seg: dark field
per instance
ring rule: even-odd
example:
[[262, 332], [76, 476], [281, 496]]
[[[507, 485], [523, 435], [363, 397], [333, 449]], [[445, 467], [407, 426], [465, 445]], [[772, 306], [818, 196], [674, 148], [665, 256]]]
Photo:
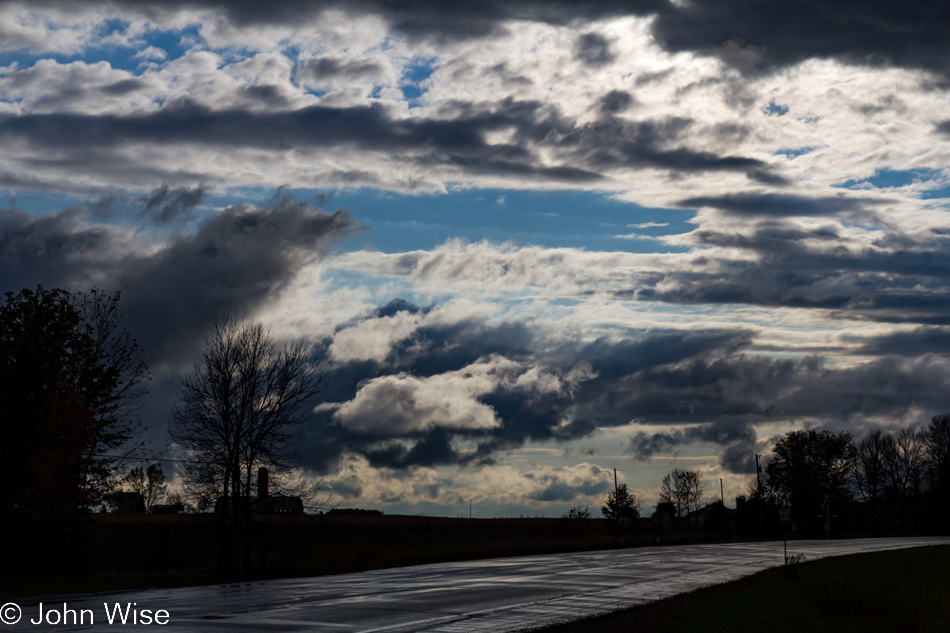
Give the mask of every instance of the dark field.
[[753, 633], [914, 633], [950, 631], [950, 546], [919, 548], [825, 559], [762, 572], [734, 582], [697, 591], [642, 607], [543, 630], [543, 633], [625, 633], [631, 631], [648, 631], [652, 633], [732, 633], [738, 631]]
[[[645, 546], [655, 544], [655, 526], [649, 520], [618, 525], [605, 520], [534, 519], [473, 519], [403, 516], [328, 515], [308, 516], [273, 515], [255, 518], [253, 579], [345, 573], [417, 564], [548, 553]], [[89, 517], [84, 530], [83, 572], [72, 576], [0, 577], [0, 595], [8, 597], [103, 590], [195, 585], [234, 580], [217, 574], [219, 524], [213, 515], [96, 514]], [[670, 533], [667, 525], [664, 543], [706, 542], [722, 538], [715, 533]]]

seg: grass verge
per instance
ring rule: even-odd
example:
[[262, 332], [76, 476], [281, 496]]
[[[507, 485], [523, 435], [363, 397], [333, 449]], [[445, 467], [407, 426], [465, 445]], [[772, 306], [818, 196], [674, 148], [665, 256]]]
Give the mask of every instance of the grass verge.
[[[239, 578], [217, 574], [219, 524], [213, 515], [107, 515], [92, 515], [84, 544], [86, 566], [72, 576], [37, 572], [31, 575], [10, 574], [0, 567], [0, 599], [61, 594], [187, 586], [359, 572], [412, 565], [515, 556], [653, 546], [655, 537], [652, 523], [617, 525], [601, 520], [570, 521], [563, 519], [467, 519], [442, 517], [334, 515], [309, 516], [273, 515], [256, 518], [253, 537], [252, 572]], [[665, 535], [668, 545], [722, 540], [718, 535], [692, 532]]]
[[805, 631], [820, 633], [915, 633], [950, 631], [950, 546], [931, 546], [910, 549], [823, 559], [765, 571], [730, 583], [699, 590], [641, 607], [545, 629], [543, 633], [615, 633], [648, 630], [652, 633], [708, 633], [744, 631], [751, 633], [798, 633]]

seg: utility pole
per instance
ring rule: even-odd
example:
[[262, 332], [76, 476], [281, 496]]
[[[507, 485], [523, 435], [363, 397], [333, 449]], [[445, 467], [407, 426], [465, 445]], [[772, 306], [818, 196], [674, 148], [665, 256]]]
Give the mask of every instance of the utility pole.
[[615, 521], [619, 521], [619, 505], [617, 497], [618, 490], [617, 475], [617, 471], [614, 467], [615, 492], [613, 514], [614, 514], [613, 518]]
[[472, 501], [470, 498], [470, 520], [472, 517]]
[[761, 468], [759, 461], [760, 455], [755, 453], [756, 465], [757, 486], [758, 502], [758, 510], [760, 529], [760, 540], [764, 540], [764, 531], [762, 515], [762, 506], [764, 501], [762, 493], [761, 474]]
[[826, 520], [824, 528], [825, 528], [826, 540], [830, 540], [830, 518], [831, 512], [829, 495], [825, 495], [823, 504], [822, 508], [825, 512], [825, 516]]
[[723, 486], [723, 480], [724, 479], [720, 478], [720, 483], [721, 493], [720, 497], [721, 501], [721, 504], [725, 507], [724, 497]]

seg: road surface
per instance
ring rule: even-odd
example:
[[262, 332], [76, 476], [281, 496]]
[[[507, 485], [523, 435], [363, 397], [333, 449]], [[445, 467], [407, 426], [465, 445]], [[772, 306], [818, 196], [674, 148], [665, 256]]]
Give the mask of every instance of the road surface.
[[[80, 595], [42, 599], [44, 616], [40, 619], [38, 599], [15, 600], [22, 613], [19, 623], [0, 626], [0, 631], [97, 631], [140, 630], [143, 620], [167, 612], [167, 624], [145, 628], [170, 633], [332, 632], [347, 633], [456, 632], [460, 633], [522, 631], [632, 607], [708, 585], [727, 582], [782, 563], [782, 542], [757, 543], [691, 545], [548, 555], [428, 565], [335, 576], [278, 580], [229, 585]], [[902, 538], [789, 542], [789, 554], [804, 554], [807, 560], [837, 555], [950, 543], [950, 538]], [[115, 606], [128, 613], [126, 626], [122, 626]], [[31, 624], [37, 620], [59, 620], [59, 624]], [[1, 616], [8, 618], [14, 612], [5, 604]], [[140, 626], [131, 625], [136, 612]], [[105, 604], [113, 617], [110, 625]]]

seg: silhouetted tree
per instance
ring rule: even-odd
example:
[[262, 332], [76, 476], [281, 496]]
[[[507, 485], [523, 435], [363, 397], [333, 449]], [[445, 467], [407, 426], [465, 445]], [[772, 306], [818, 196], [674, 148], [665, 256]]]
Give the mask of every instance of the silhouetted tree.
[[927, 466], [926, 471], [931, 506], [938, 526], [942, 531], [950, 530], [950, 415], [942, 414], [933, 417], [923, 436], [926, 449]]
[[676, 510], [676, 517], [684, 517], [690, 512], [697, 510], [702, 506], [702, 501], [705, 494], [706, 481], [704, 475], [699, 470], [686, 470], [674, 469], [664, 477], [661, 484], [660, 501], [672, 503]]
[[146, 511], [151, 512], [153, 506], [164, 497], [167, 491], [166, 479], [163, 470], [156, 464], [150, 464], [144, 469], [140, 467], [133, 467], [123, 479], [123, 485], [132, 491], [141, 494], [144, 500]]
[[593, 518], [588, 508], [582, 508], [579, 506], [572, 506], [566, 514], [561, 517], [567, 519], [588, 519]]
[[885, 490], [886, 498], [897, 512], [898, 518], [905, 524], [912, 506], [920, 499], [923, 488], [925, 448], [923, 434], [913, 429], [904, 428], [888, 436], [889, 440], [885, 445], [884, 461], [885, 465]]
[[628, 489], [627, 484], [620, 484], [616, 490], [607, 494], [605, 505], [601, 509], [602, 515], [607, 518], [614, 519], [634, 519], [639, 517], [642, 508], [640, 499]]
[[[77, 508], [98, 504], [119, 460], [141, 445], [135, 443], [141, 424], [133, 418], [135, 401], [143, 394], [147, 370], [129, 333], [119, 327], [118, 292], [110, 296], [95, 288], [88, 293], [70, 293], [61, 289], [46, 290], [39, 286], [35, 291], [24, 289], [19, 294], [6, 293], [0, 307], [0, 392], [5, 412], [1, 422], [4, 441], [0, 443], [0, 467], [4, 484], [0, 489], [0, 500], [5, 508], [12, 505], [40, 513], [45, 503]], [[36, 489], [47, 484], [59, 490]]]
[[855, 462], [855, 449], [849, 433], [843, 432], [836, 434], [811, 429], [789, 432], [777, 441], [773, 449], [773, 458], [766, 467], [767, 485], [781, 504], [791, 504], [793, 516], [802, 528], [818, 530], [823, 522], [819, 518], [824, 497], [828, 495], [834, 508], [838, 508], [842, 502], [849, 501], [852, 497], [850, 488]]
[[44, 529], [68, 524], [67, 515], [83, 511], [100, 503], [111, 484], [118, 462], [143, 448], [137, 439], [142, 424], [134, 417], [136, 400], [144, 394], [148, 371], [130, 334], [120, 327], [119, 296], [94, 289], [87, 293], [73, 293], [59, 289], [38, 288], [5, 294], [0, 302], [0, 401], [4, 410], [0, 420], [0, 512], [8, 520], [25, 521], [30, 535], [39, 538]]
[[875, 429], [864, 437], [856, 446], [856, 467], [855, 472], [857, 488], [864, 501], [875, 506], [879, 505], [883, 500], [887, 470], [886, 457], [890, 440], [889, 436], [879, 429]]
[[264, 465], [275, 477], [293, 467], [297, 441], [301, 436], [308, 403], [324, 388], [325, 378], [311, 362], [301, 341], [277, 345], [261, 324], [226, 318], [216, 322], [205, 342], [203, 355], [191, 376], [182, 378], [179, 393], [180, 404], [174, 410], [170, 438], [187, 452], [188, 463], [183, 464], [181, 472], [186, 487], [197, 493], [198, 501], [207, 507], [215, 495], [221, 499], [223, 513], [231, 515], [231, 522], [223, 529], [223, 566], [240, 574], [247, 572], [249, 561], [250, 498], [253, 493], [257, 469]]
[[855, 481], [857, 490], [863, 500], [868, 505], [867, 520], [870, 526], [876, 531], [885, 526], [887, 514], [884, 504], [887, 473], [887, 454], [892, 441], [889, 435], [876, 428], [855, 445]]

